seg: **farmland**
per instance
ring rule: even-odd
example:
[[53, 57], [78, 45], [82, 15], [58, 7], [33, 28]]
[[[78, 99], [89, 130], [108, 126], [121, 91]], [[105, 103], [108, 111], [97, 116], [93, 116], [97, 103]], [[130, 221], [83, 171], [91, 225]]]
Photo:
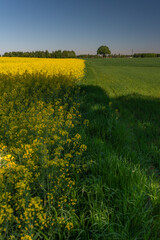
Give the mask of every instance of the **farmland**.
[[156, 240], [160, 238], [160, 193], [159, 189], [160, 167], [160, 66], [160, 59], [92, 59], [84, 61], [73, 59], [42, 59], [0, 58], [0, 137], [1, 141], [0, 164], [0, 239], [34, 240], [39, 239], [82, 239], [87, 240], [91, 239]]
[[[160, 112], [160, 59], [108, 59], [104, 60], [91, 60], [87, 62], [88, 66], [86, 78], [83, 85], [90, 91], [89, 88], [93, 89], [92, 94], [101, 95], [102, 106], [96, 100], [92, 107], [98, 110], [108, 108], [105, 104], [106, 100], [110, 101], [109, 105], [115, 109], [118, 118], [124, 127], [124, 136], [127, 129], [133, 135], [139, 147], [143, 144], [139, 150], [143, 152], [143, 158], [146, 154], [146, 160], [142, 163], [145, 165], [149, 162], [157, 167], [157, 170], [160, 169], [159, 152], [159, 144], [160, 126], [159, 127]], [[125, 148], [125, 141], [121, 149]], [[125, 136], [128, 136], [127, 132]], [[135, 142], [133, 144], [135, 147]]]
[[159, 189], [160, 179], [160, 89], [160, 59], [91, 59], [86, 61], [87, 74], [81, 84], [81, 90], [86, 93], [81, 105], [81, 110], [85, 118], [89, 119], [90, 123], [87, 132], [87, 139], [88, 155], [91, 155], [94, 163], [89, 176], [84, 184], [84, 190], [87, 196], [87, 207], [88, 213], [92, 227], [93, 239], [160, 239], [160, 193]]
[[97, 85], [103, 88], [107, 93], [108, 97], [117, 97], [124, 96], [135, 93], [141, 95], [156, 98], [160, 97], [159, 87], [160, 81], [160, 58], [144, 58], [134, 59], [136, 58], [129, 59], [125, 58], [119, 59], [111, 59], [99, 59], [89, 60], [86, 62], [87, 66], [87, 84]]

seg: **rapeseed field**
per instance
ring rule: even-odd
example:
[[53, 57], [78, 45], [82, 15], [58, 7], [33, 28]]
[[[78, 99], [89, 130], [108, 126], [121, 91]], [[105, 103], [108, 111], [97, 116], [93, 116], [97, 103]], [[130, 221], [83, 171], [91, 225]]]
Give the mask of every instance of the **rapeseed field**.
[[83, 60], [71, 59], [49, 59], [43, 58], [45, 59], [39, 58], [18, 58], [14, 57], [10, 58], [4, 57], [0, 59], [0, 74], [13, 75], [22, 75], [26, 72], [32, 74], [37, 74], [35, 73], [41, 74], [45, 74], [48, 76], [59, 76], [61, 75], [67, 77], [73, 77], [74, 79], [78, 79], [83, 77], [84, 73], [84, 62]]
[[47, 59], [1, 58], [0, 63], [0, 164], [0, 239], [19, 239], [23, 240], [30, 239], [45, 239], [43, 232], [51, 233], [63, 230], [64, 233], [67, 237], [74, 226], [73, 220], [77, 201], [74, 188], [76, 184], [77, 177], [84, 169], [83, 155], [87, 148], [86, 144], [83, 144], [81, 136], [78, 131], [82, 122], [79, 110], [79, 104], [76, 98], [78, 90], [75, 83], [84, 76], [84, 61], [72, 59], [59, 60]]

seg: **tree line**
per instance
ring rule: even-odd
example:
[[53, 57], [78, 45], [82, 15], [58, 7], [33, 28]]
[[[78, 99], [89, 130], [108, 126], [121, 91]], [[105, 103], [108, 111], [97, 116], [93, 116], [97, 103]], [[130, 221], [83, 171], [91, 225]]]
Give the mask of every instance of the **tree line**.
[[139, 58], [145, 58], [148, 57], [146, 58], [151, 57], [160, 57], [160, 53], [136, 53], [132, 56], [136, 58], [137, 58], [141, 57]]
[[3, 55], [3, 57], [25, 57], [46, 58], [75, 58], [76, 56], [75, 52], [72, 50], [73, 51], [65, 50], [63, 51], [59, 50], [50, 52], [47, 50], [45, 51], [30, 51], [32, 52], [26, 51], [28, 52], [19, 51], [5, 52]]
[[65, 50], [64, 51], [58, 50], [50, 52], [48, 50], [44, 51], [30, 51], [32, 52], [26, 51], [28, 52], [18, 51], [6, 52], [1, 56], [6, 57], [24, 57], [43, 58], [84, 58], [100, 58], [104, 57], [113, 58], [132, 58], [130, 57], [139, 58], [158, 57], [160, 57], [160, 53], [136, 53], [132, 55], [131, 55], [111, 54], [111, 53], [110, 49], [106, 46], [102, 46], [98, 48], [97, 52], [98, 53], [94, 55], [92, 54], [85, 54], [77, 55], [76, 57], [76, 53], [72, 50], [73, 51]]
[[[154, 53], [153, 54], [149, 53], [144, 54], [138, 53], [132, 55], [131, 53], [130, 55], [126, 54], [111, 54], [106, 57], [109, 58], [148, 58], [153, 57], [151, 58], [156, 57], [154, 58], [159, 57], [160, 57], [160, 56], [159, 52], [158, 54]], [[81, 58], [103, 58], [103, 55], [98, 55], [86, 54], [83, 54], [79, 55], [76, 57]]]

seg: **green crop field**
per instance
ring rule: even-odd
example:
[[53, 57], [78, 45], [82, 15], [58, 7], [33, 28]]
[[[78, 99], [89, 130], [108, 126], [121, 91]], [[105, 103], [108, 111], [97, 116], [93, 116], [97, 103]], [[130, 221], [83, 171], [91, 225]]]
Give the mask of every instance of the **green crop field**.
[[160, 58], [151, 58], [145, 59], [141, 58], [137, 59], [129, 59], [124, 58], [120, 59], [100, 59], [88, 60], [86, 61], [87, 69], [87, 76], [85, 82], [88, 84], [97, 85], [103, 88], [107, 92], [108, 96], [113, 97], [119, 97], [123, 95], [134, 94], [134, 93], [139, 94], [144, 96], [148, 96], [156, 98], [160, 98]]
[[[132, 135], [131, 139], [133, 140], [134, 135], [134, 141], [133, 145], [137, 144], [138, 149], [143, 153], [142, 156], [147, 156], [143, 164], [155, 165], [156, 171], [160, 171], [160, 126], [159, 122], [160, 118], [160, 59], [102, 59], [86, 60], [86, 76], [82, 84], [83, 88], [87, 89], [87, 95], [88, 97], [87, 102], [90, 107], [98, 112], [97, 117], [98, 121], [102, 120], [100, 119], [99, 111], [108, 109], [107, 102], [115, 110], [118, 120], [123, 126], [125, 128], [123, 133], [121, 133], [123, 136], [125, 131], [129, 131]], [[121, 150], [126, 147], [123, 141]], [[104, 119], [102, 121], [104, 125]], [[103, 132], [104, 135], [105, 128]]]
[[86, 75], [81, 84], [81, 91], [85, 93], [80, 107], [84, 117], [88, 119], [90, 123], [86, 135], [86, 144], [88, 147], [88, 155], [93, 161], [93, 165], [88, 176], [84, 179], [83, 196], [83, 206], [87, 216], [85, 233], [84, 238], [91, 239], [87, 236], [92, 236], [92, 239], [123, 239], [121, 240], [150, 239], [155, 240], [160, 239], [160, 192], [159, 188], [160, 178], [160, 59], [94, 59], [86, 60]]

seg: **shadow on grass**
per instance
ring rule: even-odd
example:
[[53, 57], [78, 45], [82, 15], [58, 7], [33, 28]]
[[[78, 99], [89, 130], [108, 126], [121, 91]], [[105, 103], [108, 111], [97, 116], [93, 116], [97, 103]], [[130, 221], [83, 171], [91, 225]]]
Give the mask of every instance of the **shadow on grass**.
[[88, 85], [81, 85], [81, 91], [85, 91], [85, 96], [82, 100], [81, 108], [84, 118], [87, 118], [90, 122], [88, 130], [89, 137], [93, 140], [97, 138], [115, 151], [118, 155], [126, 158], [134, 163], [138, 163], [143, 167], [149, 169], [150, 173], [154, 172], [159, 175], [160, 171], [160, 100], [155, 98], [151, 98], [135, 94], [123, 96], [117, 98], [111, 99], [107, 94], [102, 88], [98, 86]]

